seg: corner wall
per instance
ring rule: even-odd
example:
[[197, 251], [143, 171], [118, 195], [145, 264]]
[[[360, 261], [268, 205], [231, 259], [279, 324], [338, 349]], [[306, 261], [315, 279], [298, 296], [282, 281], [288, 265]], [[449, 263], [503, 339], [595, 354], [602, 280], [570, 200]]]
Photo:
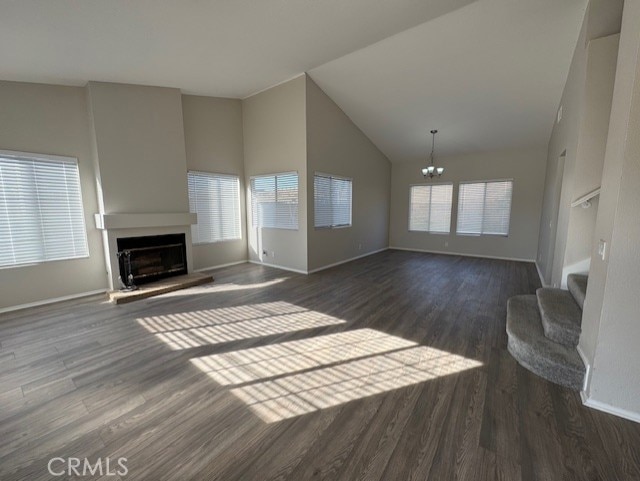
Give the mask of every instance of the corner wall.
[[[308, 192], [307, 199], [309, 224], [308, 229], [308, 267], [310, 271], [371, 253], [388, 247], [388, 227], [389, 221], [391, 164], [387, 158], [362, 132], [334, 102], [307, 75], [306, 80], [307, 122], [307, 178]], [[334, 229], [314, 229], [314, 176], [316, 172], [332, 174], [352, 178], [352, 226]]]
[[[390, 240], [391, 247], [415, 250], [526, 260], [534, 260], [537, 252], [538, 228], [540, 219], [546, 155], [544, 149], [535, 149], [472, 154], [437, 159], [437, 164], [445, 168], [444, 177], [426, 182], [421, 173], [424, 163], [393, 163], [392, 170]], [[459, 182], [466, 181], [498, 180], [499, 179], [514, 179], [509, 236], [476, 236], [456, 235]], [[412, 232], [408, 231], [410, 185], [427, 184], [440, 182], [454, 182], [451, 224], [451, 233], [439, 234], [423, 232]]]
[[[298, 230], [292, 230], [257, 228], [252, 226], [250, 195], [247, 191], [247, 224], [248, 254], [249, 260], [305, 273], [308, 269], [307, 254], [307, 206], [306, 81], [304, 75], [242, 100], [244, 143], [245, 182], [248, 187], [252, 176], [296, 171], [298, 175], [298, 209], [299, 220]], [[268, 252], [263, 256], [263, 250]]]
[[192, 246], [194, 269], [203, 269], [247, 260], [246, 197], [246, 188], [244, 170], [242, 118], [242, 104], [241, 100], [188, 95], [182, 95], [182, 105], [184, 126], [187, 169], [213, 173], [238, 175], [240, 179], [241, 225], [242, 239]]

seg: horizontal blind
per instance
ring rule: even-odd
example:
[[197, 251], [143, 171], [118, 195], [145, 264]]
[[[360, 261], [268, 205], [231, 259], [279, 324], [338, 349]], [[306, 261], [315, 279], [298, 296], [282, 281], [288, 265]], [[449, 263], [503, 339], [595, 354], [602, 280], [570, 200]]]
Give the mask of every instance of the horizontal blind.
[[509, 229], [513, 184], [511, 180], [465, 183], [460, 184], [458, 211], [457, 233], [461, 234], [486, 235], [508, 235]]
[[320, 174], [315, 174], [314, 179], [314, 223], [315, 227], [333, 227], [350, 226], [352, 221], [352, 180]]
[[420, 185], [412, 186], [410, 192], [409, 230], [439, 233], [450, 233], [453, 184], [438, 184], [436, 185]]
[[10, 155], [0, 153], [0, 267], [14, 266], [32, 263], [76, 258], [88, 256], [87, 241], [77, 161], [73, 159], [59, 159], [39, 158], [34, 154], [22, 154]]
[[255, 227], [285, 229], [298, 230], [298, 173], [284, 173], [251, 178], [252, 224]]
[[238, 176], [196, 172], [188, 172], [188, 187], [190, 211], [197, 214], [197, 224], [191, 226], [193, 242], [197, 244], [208, 243], [237, 239], [241, 239], [240, 190]]

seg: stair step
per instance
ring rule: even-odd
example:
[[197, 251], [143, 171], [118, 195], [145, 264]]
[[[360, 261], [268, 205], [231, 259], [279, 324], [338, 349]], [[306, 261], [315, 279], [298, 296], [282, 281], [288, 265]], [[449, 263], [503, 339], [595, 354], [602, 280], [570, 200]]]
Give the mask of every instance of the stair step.
[[574, 347], [578, 345], [581, 332], [581, 324], [582, 312], [572, 295], [566, 290], [551, 288], [540, 288], [536, 291], [536, 295], [543, 328], [545, 336], [551, 340], [561, 344]]
[[508, 349], [512, 356], [525, 368], [547, 380], [574, 390], [581, 390], [585, 373], [585, 367], [578, 353], [576, 348], [556, 343], [545, 336], [538, 308], [537, 295], [523, 295], [513, 297], [508, 300], [506, 329], [508, 336]]
[[572, 295], [574, 299], [581, 309], [583, 309], [586, 292], [587, 288], [588, 276], [581, 274], [569, 274], [567, 280], [567, 286], [569, 291]]

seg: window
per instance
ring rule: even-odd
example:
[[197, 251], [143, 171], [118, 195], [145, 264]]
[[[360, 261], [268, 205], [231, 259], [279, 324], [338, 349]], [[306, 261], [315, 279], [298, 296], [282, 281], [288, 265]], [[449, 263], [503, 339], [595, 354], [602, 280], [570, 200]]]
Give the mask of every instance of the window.
[[409, 231], [420, 231], [436, 233], [450, 233], [453, 184], [435, 184], [433, 185], [417, 185], [411, 186], [410, 195]]
[[193, 242], [196, 244], [211, 243], [228, 240], [241, 239], [240, 190], [238, 176], [195, 172], [188, 172], [188, 187], [190, 211], [197, 214], [197, 224], [191, 226]]
[[457, 234], [478, 235], [500, 235], [507, 236], [509, 232], [510, 214], [513, 183], [512, 180], [460, 183], [457, 229]]
[[352, 221], [352, 180], [324, 174], [314, 174], [314, 220], [316, 228], [328, 228], [350, 226]]
[[298, 174], [294, 172], [253, 177], [251, 179], [252, 223], [254, 227], [298, 230]]
[[12, 152], [0, 151], [0, 268], [48, 261], [87, 257], [88, 251], [77, 160], [71, 158]]

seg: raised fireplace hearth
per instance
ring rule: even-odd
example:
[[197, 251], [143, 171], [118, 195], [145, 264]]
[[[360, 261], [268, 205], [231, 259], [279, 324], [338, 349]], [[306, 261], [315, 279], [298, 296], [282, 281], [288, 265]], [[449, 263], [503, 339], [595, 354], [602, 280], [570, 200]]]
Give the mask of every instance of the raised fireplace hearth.
[[187, 274], [187, 255], [185, 234], [169, 234], [161, 235], [117, 238], [117, 253], [121, 283], [121, 287], [129, 288], [169, 277]]

